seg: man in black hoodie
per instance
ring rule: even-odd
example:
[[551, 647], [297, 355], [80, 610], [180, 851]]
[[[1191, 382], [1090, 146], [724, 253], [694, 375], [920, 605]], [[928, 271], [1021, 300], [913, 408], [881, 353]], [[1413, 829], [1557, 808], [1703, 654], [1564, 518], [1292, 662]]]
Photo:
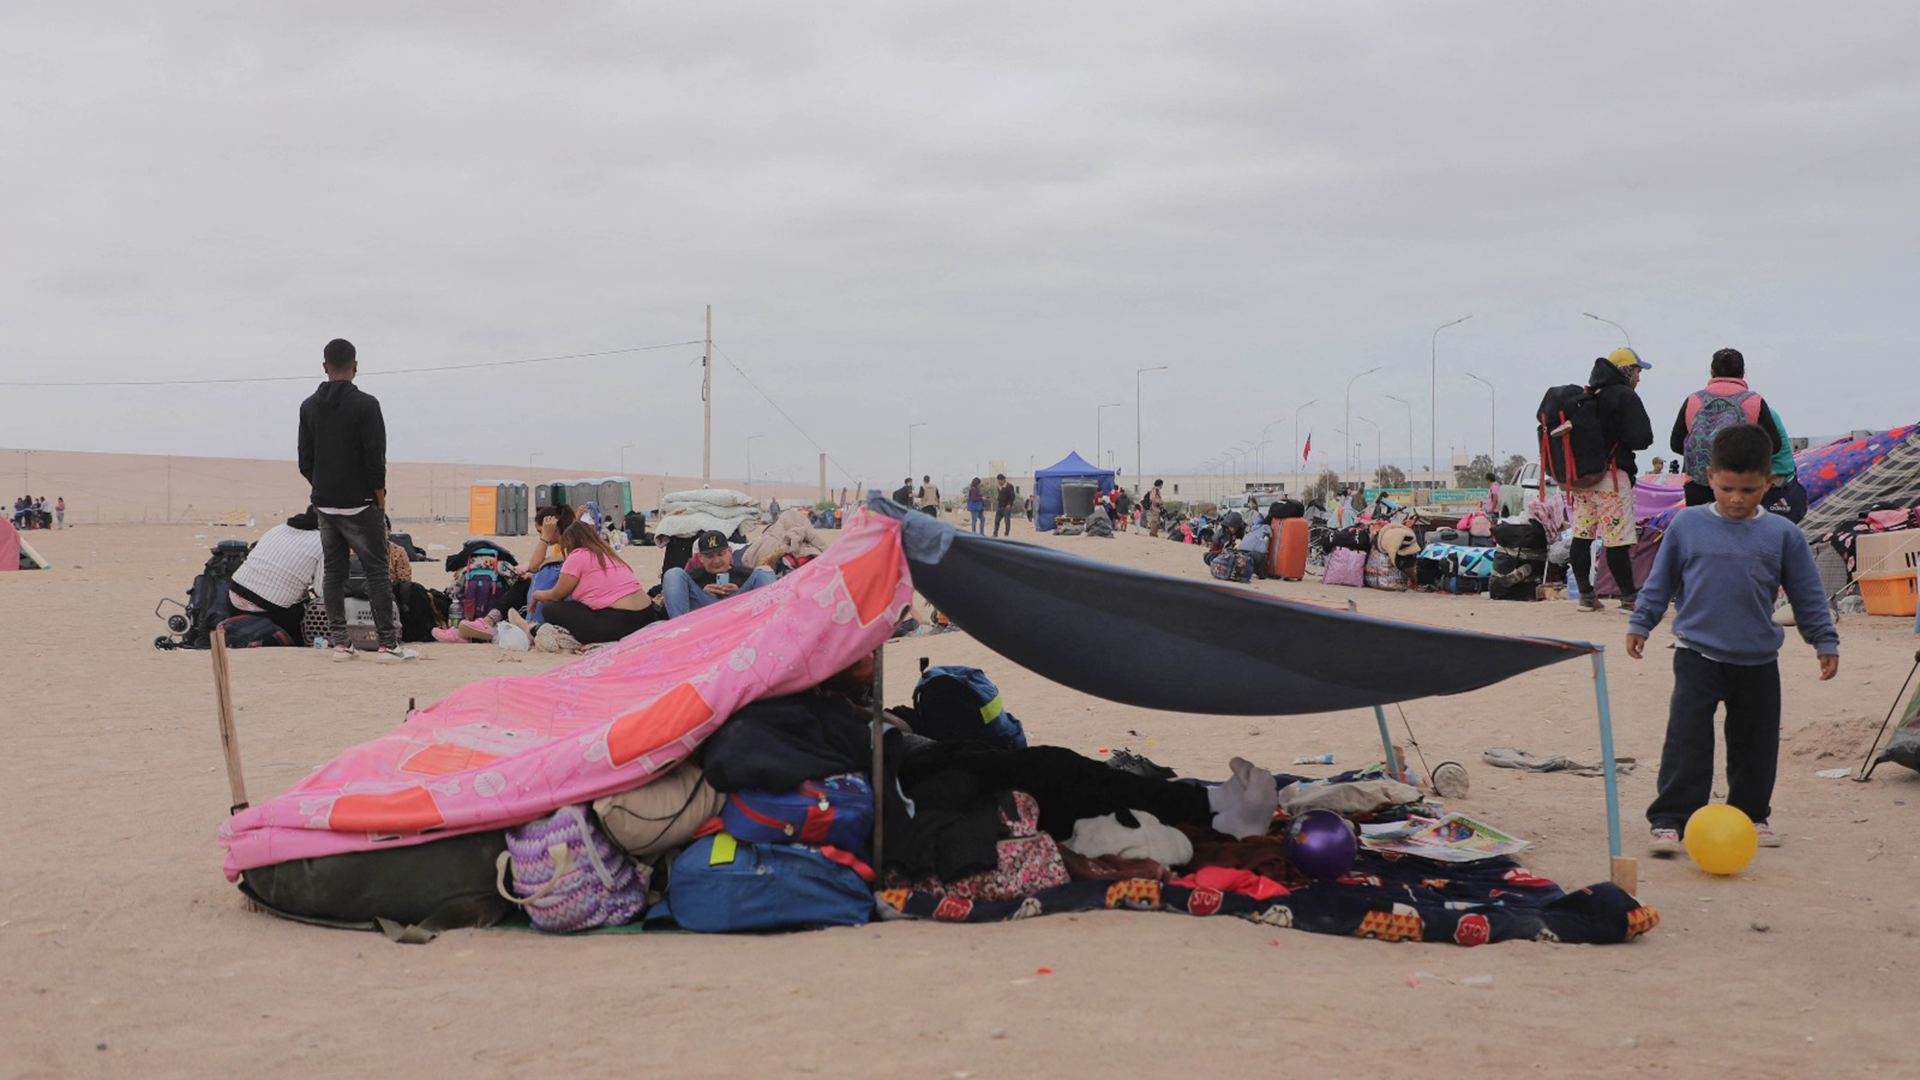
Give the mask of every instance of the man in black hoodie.
[[301, 473], [311, 483], [311, 502], [317, 509], [323, 556], [322, 596], [335, 660], [351, 660], [356, 655], [346, 635], [344, 586], [349, 575], [350, 552], [359, 556], [379, 643], [377, 658], [384, 660], [414, 659], [419, 654], [400, 644], [389, 577], [384, 507], [385, 500], [386, 436], [379, 402], [353, 385], [357, 370], [356, 350], [350, 342], [338, 338], [325, 345], [323, 367], [328, 379], [299, 407], [298, 463]]
[[1590, 576], [1592, 541], [1601, 539], [1608, 567], [1621, 592], [1620, 608], [1631, 611], [1638, 595], [1629, 551], [1637, 539], [1633, 491], [1637, 475], [1635, 452], [1653, 445], [1651, 422], [1636, 390], [1642, 371], [1651, 368], [1632, 348], [1621, 348], [1594, 362], [1587, 388], [1598, 400], [1598, 415], [1614, 455], [1611, 468], [1592, 486], [1569, 488], [1566, 494], [1574, 538], [1571, 547], [1571, 565], [1581, 594], [1579, 605], [1582, 610], [1600, 610], [1603, 606], [1594, 594]]

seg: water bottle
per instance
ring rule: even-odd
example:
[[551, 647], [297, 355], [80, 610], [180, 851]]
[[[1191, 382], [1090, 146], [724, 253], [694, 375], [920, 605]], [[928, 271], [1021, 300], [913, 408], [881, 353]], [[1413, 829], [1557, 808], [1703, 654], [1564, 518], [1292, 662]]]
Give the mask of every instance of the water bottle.
[[1580, 596], [1577, 579], [1570, 571], [1566, 577], [1566, 595], [1568, 600], [1578, 600]]
[[1298, 757], [1294, 760], [1293, 764], [1298, 765], [1318, 764], [1329, 765], [1334, 763], [1335, 757], [1331, 752], [1315, 756]]

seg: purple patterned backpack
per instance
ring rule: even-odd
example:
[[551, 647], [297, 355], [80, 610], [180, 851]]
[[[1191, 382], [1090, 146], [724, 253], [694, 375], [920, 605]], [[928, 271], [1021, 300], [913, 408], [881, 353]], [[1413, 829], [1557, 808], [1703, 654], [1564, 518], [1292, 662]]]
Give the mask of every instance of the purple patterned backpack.
[[[549, 815], [506, 831], [507, 851], [498, 857], [497, 887], [501, 895], [523, 907], [535, 928], [550, 932], [569, 932], [630, 923], [644, 909], [650, 871], [635, 867], [592, 821], [582, 806], [569, 805]], [[506, 880], [510, 868], [514, 882], [509, 893]]]
[[1012, 814], [1003, 806], [1000, 815], [1009, 836], [997, 842], [998, 864], [995, 868], [948, 882], [931, 875], [915, 882], [889, 881], [890, 887], [904, 886], [941, 896], [984, 901], [1024, 899], [1042, 890], [1070, 882], [1061, 851], [1054, 838], [1039, 829], [1039, 806], [1028, 793], [1011, 792]]

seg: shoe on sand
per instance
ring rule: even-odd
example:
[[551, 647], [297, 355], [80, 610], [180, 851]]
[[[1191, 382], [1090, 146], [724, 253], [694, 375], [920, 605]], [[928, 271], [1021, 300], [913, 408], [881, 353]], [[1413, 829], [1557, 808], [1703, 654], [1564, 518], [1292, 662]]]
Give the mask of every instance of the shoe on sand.
[[1777, 848], [1782, 846], [1782, 839], [1779, 834], [1774, 831], [1767, 822], [1759, 822], [1755, 827], [1758, 839], [1758, 847]]
[[1652, 855], [1663, 858], [1675, 856], [1682, 850], [1681, 839], [1678, 830], [1670, 828], [1653, 828], [1650, 833], [1648, 849]]
[[349, 645], [347, 646], [335, 646], [330, 651], [330, 659], [335, 662], [353, 661], [356, 657], [356, 651]]
[[474, 618], [460, 621], [455, 628], [463, 640], [491, 642], [495, 635], [495, 624], [486, 618]]
[[374, 655], [374, 659], [384, 662], [396, 662], [418, 660], [420, 654], [415, 650], [404, 645], [398, 646], [382, 646]]
[[458, 628], [448, 627], [440, 627], [432, 630], [431, 635], [435, 641], [452, 644], [466, 643], [468, 639], [462, 636]]
[[1633, 611], [1637, 605], [1637, 590], [1635, 593], [1621, 596], [1619, 600], [1619, 609], [1627, 611]]
[[1577, 609], [1581, 611], [1600, 611], [1604, 609], [1602, 602], [1596, 598], [1584, 594], [1577, 600]]

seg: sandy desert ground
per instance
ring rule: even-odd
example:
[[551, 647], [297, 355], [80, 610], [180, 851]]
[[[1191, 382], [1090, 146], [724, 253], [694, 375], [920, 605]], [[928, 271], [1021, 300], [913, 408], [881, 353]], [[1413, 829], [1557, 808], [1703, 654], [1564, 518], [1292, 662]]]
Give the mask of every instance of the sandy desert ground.
[[[451, 932], [424, 948], [252, 914], [222, 876], [214, 835], [227, 806], [208, 653], [155, 651], [155, 601], [182, 593], [215, 539], [258, 536], [256, 529], [94, 524], [30, 536], [56, 569], [2, 575], [0, 818], [8, 828], [0, 896], [0, 1075], [11, 1077], [331, 1076], [785, 1076], [1038, 1077], [1307, 1074], [1341, 1077], [1658, 1076], [1826, 1077], [1913, 1074], [1910, 993], [1919, 970], [1920, 775], [1885, 765], [1870, 785], [1816, 777], [1815, 770], [1855, 765], [1915, 657], [1910, 621], [1847, 617], [1840, 679], [1820, 685], [1811, 651], [1790, 635], [1784, 658], [1786, 710], [1776, 824], [1788, 839], [1735, 877], [1713, 878], [1684, 860], [1640, 862], [1640, 893], [1664, 918], [1653, 933], [1624, 946], [1390, 944], [1167, 914], [1107, 912], [978, 927], [904, 923], [765, 937], [607, 936], [570, 939], [499, 930]], [[1602, 787], [1599, 779], [1496, 771], [1478, 757], [1499, 744], [1599, 760], [1589, 666], [1580, 661], [1479, 692], [1406, 706], [1426, 761], [1466, 761], [1474, 787], [1455, 807], [1535, 842], [1525, 861], [1572, 888], [1607, 877]], [[430, 643], [416, 665], [330, 665], [307, 649], [235, 653], [232, 680], [247, 781], [255, 799], [273, 795], [344, 747], [392, 727], [411, 696], [426, 703], [475, 678], [560, 665], [565, 658]], [[1234, 753], [1271, 765], [1332, 751], [1342, 767], [1380, 756], [1369, 714], [1229, 718], [1145, 712], [1056, 687], [954, 633], [888, 645], [888, 685], [902, 693], [920, 656], [986, 668], [1035, 739], [1090, 753], [1125, 744], [1189, 775], [1219, 777]], [[1630, 662], [1619, 647], [1625, 615], [1464, 597], [1358, 592], [1307, 582], [1256, 586], [1295, 597], [1355, 600], [1369, 613], [1607, 643], [1619, 753], [1643, 764], [1621, 783], [1630, 855], [1639, 851], [1671, 679], [1659, 637], [1648, 662]], [[1128, 534], [1111, 540], [1040, 538], [1092, 558], [1200, 578], [1197, 549]], [[420, 525], [418, 543], [457, 546], [464, 529]], [[643, 581], [658, 572], [652, 548], [637, 551]], [[445, 570], [419, 563], [422, 581], [443, 583]]]

